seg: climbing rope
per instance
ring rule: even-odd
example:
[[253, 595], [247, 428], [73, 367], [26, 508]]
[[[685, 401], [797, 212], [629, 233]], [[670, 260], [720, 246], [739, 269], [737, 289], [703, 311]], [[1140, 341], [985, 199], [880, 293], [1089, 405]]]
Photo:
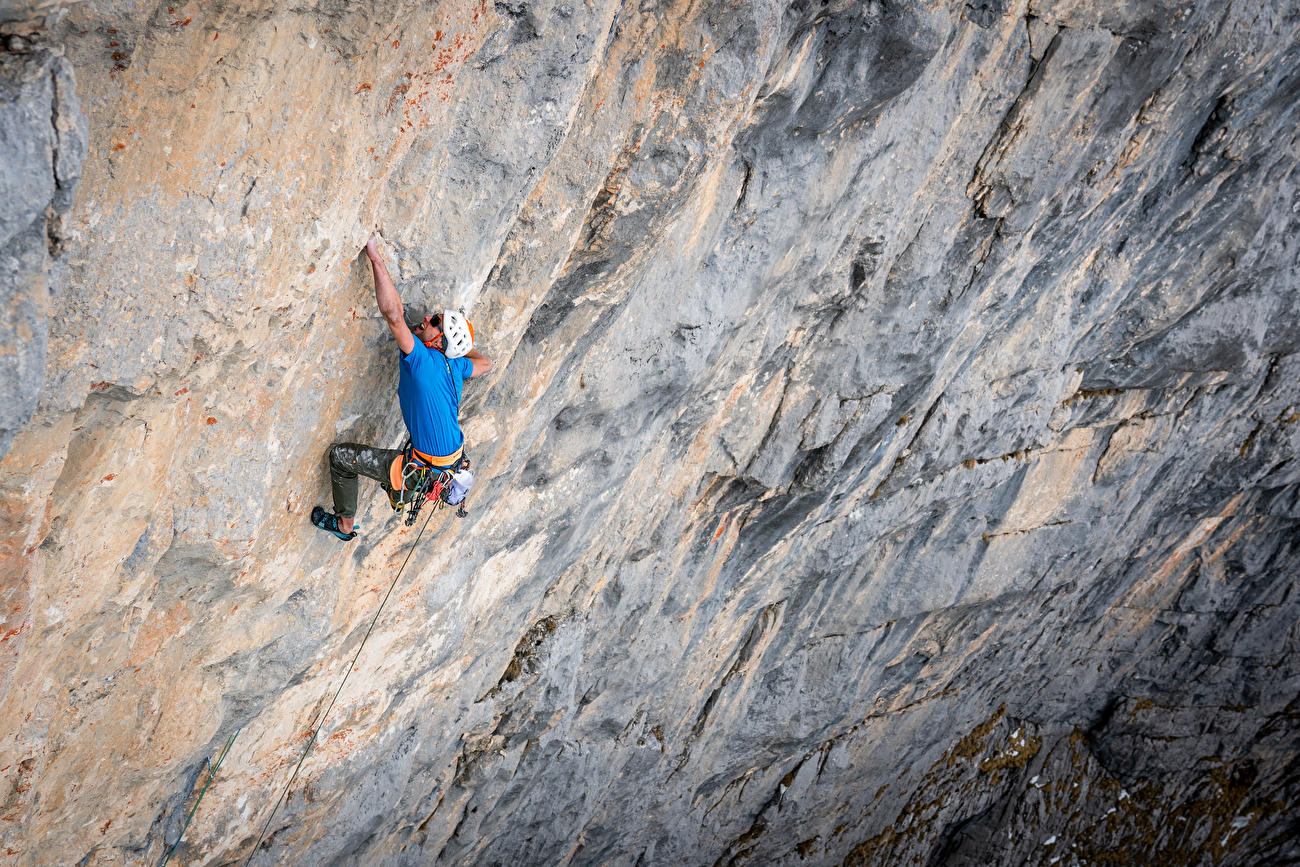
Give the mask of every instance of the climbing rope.
[[208, 779], [194, 805], [189, 813], [177, 839], [162, 861], [160, 867], [165, 867], [179, 845], [208, 788], [218, 772], [236, 737], [242, 729], [238, 729], [230, 737], [226, 743], [216, 763], [211, 769]]
[[284, 801], [299, 773], [303, 764], [314, 746], [320, 730], [342, 691], [350, 674], [355, 668], [358, 659], [400, 577], [424, 533], [428, 523], [436, 509], [431, 509], [404, 560], [397, 572], [377, 610], [367, 631], [333, 698], [323, 714], [318, 718], [319, 724], [314, 726], [306, 748], [284, 790], [273, 807], [244, 865], [248, 867], [261, 844], [280, 806]]

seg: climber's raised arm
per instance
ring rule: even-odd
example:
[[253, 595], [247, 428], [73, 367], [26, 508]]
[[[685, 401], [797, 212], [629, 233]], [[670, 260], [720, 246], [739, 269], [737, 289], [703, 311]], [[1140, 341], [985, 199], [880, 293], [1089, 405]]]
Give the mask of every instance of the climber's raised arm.
[[387, 323], [403, 354], [409, 354], [415, 345], [415, 337], [404, 319], [402, 303], [378, 249], [376, 237], [372, 234], [367, 241], [365, 251], [372, 267], [377, 305]]

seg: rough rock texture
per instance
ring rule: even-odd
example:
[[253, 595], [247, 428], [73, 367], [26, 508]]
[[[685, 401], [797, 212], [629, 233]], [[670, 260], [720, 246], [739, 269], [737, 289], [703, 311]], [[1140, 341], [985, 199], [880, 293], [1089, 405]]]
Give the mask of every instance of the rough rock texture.
[[55, 25], [60, 14], [53, 4], [4, 1], [0, 3], [0, 202], [4, 203], [0, 212], [0, 458], [7, 452], [17, 431], [32, 418], [45, 369], [50, 290], [58, 285], [57, 269], [76, 184], [86, 153], [87, 123], [76, 96], [72, 68], [57, 46], [49, 44], [47, 25]]
[[[416, 865], [1296, 864], [1300, 859], [1300, 411], [1300, 13], [1284, 0], [1249, 2], [624, 2], [191, 2], [172, 6], [89, 0], [57, 25], [90, 118], [90, 151], [68, 228], [68, 290], [54, 298], [42, 402], [0, 466], [4, 512], [0, 842], [12, 864], [158, 864], [175, 840], [223, 744], [239, 733], [178, 848], [173, 864]], [[435, 512], [338, 701], [321, 719], [414, 537], [367, 486], [361, 539], [345, 547], [309, 527], [305, 513], [329, 497], [323, 454], [334, 439], [399, 441], [394, 350], [356, 251], [376, 226], [408, 304], [465, 306], [496, 369], [468, 387], [462, 415], [480, 477], [466, 521]], [[315, 730], [320, 737], [258, 850], [254, 844]]]

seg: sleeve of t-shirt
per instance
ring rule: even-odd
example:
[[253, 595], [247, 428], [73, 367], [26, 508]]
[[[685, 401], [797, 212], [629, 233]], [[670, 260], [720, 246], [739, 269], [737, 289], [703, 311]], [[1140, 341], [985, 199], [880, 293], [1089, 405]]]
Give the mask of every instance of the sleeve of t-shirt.
[[465, 356], [450, 360], [456, 364], [457, 371], [462, 379], [467, 379], [471, 378], [473, 370], [473, 365], [471, 360]]
[[417, 340], [414, 345], [412, 351], [406, 354], [402, 357], [401, 362], [411, 374], [415, 374], [426, 361], [429, 349]]

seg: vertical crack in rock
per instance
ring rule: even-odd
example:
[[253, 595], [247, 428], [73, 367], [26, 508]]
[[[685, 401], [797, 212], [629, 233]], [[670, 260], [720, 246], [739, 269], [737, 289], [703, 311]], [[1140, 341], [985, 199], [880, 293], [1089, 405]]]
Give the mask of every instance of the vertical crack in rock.
[[0, 190], [4, 190], [5, 212], [0, 217], [0, 303], [5, 313], [0, 329], [0, 365], [5, 371], [0, 413], [0, 459], [7, 453], [15, 433], [32, 417], [45, 372], [50, 294], [58, 292], [66, 220], [86, 152], [86, 119], [77, 101], [71, 69], [61, 54], [49, 44], [41, 18], [23, 3], [3, 12], [0, 55], [0, 92], [5, 114]]

